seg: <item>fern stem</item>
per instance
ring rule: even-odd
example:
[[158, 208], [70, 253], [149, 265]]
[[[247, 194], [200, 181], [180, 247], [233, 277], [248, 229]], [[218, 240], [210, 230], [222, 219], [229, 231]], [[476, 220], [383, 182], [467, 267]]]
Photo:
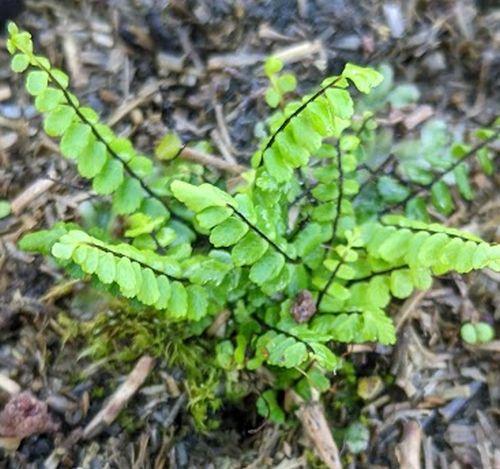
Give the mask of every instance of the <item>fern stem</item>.
[[[288, 126], [292, 119], [301, 113], [310, 103], [314, 101], [319, 97], [323, 95], [328, 89], [337, 88], [344, 89], [339, 87], [335, 86], [342, 78], [342, 76], [340, 76], [335, 79], [329, 84], [325, 86], [320, 88], [316, 93], [303, 103], [289, 116], [285, 120], [273, 134], [262, 151], [260, 156], [263, 156], [268, 149], [274, 144], [275, 140], [280, 133]], [[263, 157], [261, 160], [258, 166], [262, 165]]]
[[337, 233], [338, 225], [341, 213], [341, 207], [343, 196], [343, 190], [344, 176], [342, 162], [341, 160], [340, 145], [338, 140], [336, 145], [337, 153], [337, 168], [339, 173], [338, 184], [338, 195], [336, 203], [336, 212], [335, 217], [333, 222], [333, 226], [332, 241], [334, 240]]
[[275, 250], [281, 254], [290, 262], [295, 264], [299, 262], [298, 260], [291, 257], [284, 251], [273, 241], [256, 226], [234, 207], [228, 207], [233, 210], [236, 215], [243, 221], [254, 231], [271, 245]]
[[363, 182], [361, 187], [358, 193], [353, 197], [353, 202], [358, 198], [365, 188], [369, 187], [370, 185], [382, 171], [384, 171], [394, 159], [394, 155], [390, 154], [381, 164], [374, 169], [370, 168], [368, 165], [364, 164], [359, 165], [357, 169], [364, 169], [369, 173], [369, 177]]
[[[339, 173], [338, 184], [338, 195], [336, 203], [336, 212], [335, 217], [333, 223], [332, 240], [332, 244], [334, 241], [337, 233], [338, 225], [341, 213], [341, 207], [343, 196], [343, 188], [344, 176], [339, 141], [336, 145], [337, 153], [337, 168]], [[324, 288], [319, 293], [316, 305], [318, 310], [324, 296], [326, 292], [333, 282], [339, 269], [344, 262], [344, 259], [342, 258], [339, 263], [336, 267], [332, 272]]]
[[[432, 235], [441, 233], [444, 231], [435, 230], [428, 228], [420, 228], [412, 227], [401, 225], [397, 223], [386, 223], [381, 220], [379, 222], [381, 225], [390, 227], [390, 226], [408, 230], [415, 233], [424, 232], [428, 233]], [[465, 242], [472, 241], [469, 237], [457, 234], [452, 234], [448, 232], [445, 234], [452, 239], [460, 239]], [[478, 241], [473, 241], [476, 242]]]
[[270, 325], [259, 317], [254, 315], [253, 319], [262, 327], [275, 332], [280, 333], [293, 338], [299, 342], [303, 343], [309, 351], [314, 353], [314, 350], [308, 342], [302, 339], [298, 336], [288, 331], [278, 328], [280, 327]]
[[377, 276], [387, 274], [407, 268], [408, 268], [408, 264], [404, 264], [399, 266], [389, 268], [385, 270], [374, 272], [364, 277], [359, 278], [350, 280], [345, 284], [345, 288], [348, 288], [355, 284], [362, 282], [368, 281]]
[[374, 119], [376, 118], [372, 115], [363, 119], [363, 120], [360, 127], [356, 132], [355, 134], [359, 139], [364, 129], [365, 131], [366, 126], [370, 120]]
[[335, 268], [332, 272], [325, 286], [320, 292], [317, 299], [316, 304], [316, 309], [319, 311], [321, 303], [329, 287], [330, 287], [334, 280], [340, 268], [344, 263], [344, 259], [341, 259]]
[[461, 158], [453, 163], [448, 169], [434, 176], [434, 178], [428, 183], [419, 187], [419, 188], [412, 191], [401, 201], [394, 205], [387, 207], [377, 214], [382, 215], [387, 213], [392, 210], [405, 207], [408, 202], [419, 195], [427, 191], [436, 183], [443, 179], [446, 175], [450, 173], [461, 164], [476, 154], [476, 152], [496, 140], [500, 135], [500, 130], [498, 130], [490, 137], [484, 140], [475, 146], [470, 150]]
[[158, 275], [163, 275], [171, 280], [174, 280], [182, 283], [186, 283], [186, 279], [175, 277], [163, 271], [157, 269], [148, 264], [134, 258], [126, 255], [122, 253], [117, 253], [110, 249], [105, 246], [95, 244], [91, 242], [85, 242], [84, 244], [88, 246], [93, 247], [101, 251], [112, 254], [114, 256], [125, 258], [131, 262], [135, 262], [145, 269], [148, 268]]

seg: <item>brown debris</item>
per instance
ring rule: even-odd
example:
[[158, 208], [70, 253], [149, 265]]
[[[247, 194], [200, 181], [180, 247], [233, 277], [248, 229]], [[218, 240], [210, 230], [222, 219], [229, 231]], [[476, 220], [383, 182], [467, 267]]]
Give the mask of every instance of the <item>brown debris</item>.
[[316, 312], [316, 304], [312, 295], [309, 290], [301, 290], [297, 296], [292, 306], [292, 314], [296, 322], [301, 323], [308, 321]]
[[49, 433], [57, 431], [59, 426], [52, 418], [49, 414], [47, 404], [39, 400], [28, 391], [14, 395], [8, 402], [0, 414], [0, 437], [17, 438], [22, 439], [34, 434], [43, 433]]

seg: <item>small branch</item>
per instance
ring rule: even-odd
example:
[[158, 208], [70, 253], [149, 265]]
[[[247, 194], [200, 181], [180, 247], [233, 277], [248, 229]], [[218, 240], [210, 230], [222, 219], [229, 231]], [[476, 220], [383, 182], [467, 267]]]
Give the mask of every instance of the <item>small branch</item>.
[[43, 178], [41, 179], [37, 179], [35, 182], [31, 184], [18, 195], [14, 199], [11, 204], [11, 210], [14, 215], [18, 215], [37, 198], [48, 191], [53, 187], [55, 183], [49, 178]]
[[123, 408], [142, 385], [150, 374], [154, 364], [154, 359], [148, 356], [143, 356], [138, 362], [127, 378], [117, 389], [106, 404], [84, 429], [83, 434], [83, 438], [88, 439], [93, 437], [99, 433], [113, 422]]
[[248, 170], [248, 168], [244, 166], [226, 161], [213, 155], [205, 153], [199, 150], [194, 149], [189, 147], [184, 147], [180, 153], [180, 157], [187, 160], [203, 165], [213, 167], [236, 175], [240, 175], [244, 172]]
[[414, 313], [418, 306], [425, 296], [427, 292], [425, 291], [416, 291], [413, 295], [406, 300], [399, 311], [394, 319], [396, 331], [399, 331], [405, 323], [408, 318]]
[[396, 446], [395, 453], [401, 469], [420, 469], [421, 465], [420, 461], [421, 457], [421, 451], [422, 431], [420, 426], [414, 419], [404, 423], [402, 440]]
[[296, 413], [306, 433], [312, 441], [323, 463], [330, 469], [342, 469], [338, 448], [331, 433], [329, 425], [325, 416], [323, 407], [318, 399], [318, 393], [313, 389], [313, 402], [306, 402], [293, 391], [289, 391], [292, 399], [299, 407]]

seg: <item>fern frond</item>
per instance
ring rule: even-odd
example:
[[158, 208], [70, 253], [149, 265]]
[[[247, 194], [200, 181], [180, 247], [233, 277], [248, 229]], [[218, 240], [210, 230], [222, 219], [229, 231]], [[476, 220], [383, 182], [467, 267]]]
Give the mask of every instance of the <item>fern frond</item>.
[[305, 96], [301, 102], [293, 102], [287, 105], [283, 115], [277, 114], [272, 124], [275, 128], [271, 136], [263, 142], [261, 147], [255, 154], [252, 161], [253, 166], [257, 168], [263, 163], [267, 171], [277, 182], [282, 183], [289, 181], [295, 168], [306, 166], [310, 157], [319, 150], [324, 139], [331, 136], [339, 137], [343, 130], [349, 126], [351, 117], [354, 111], [352, 99], [349, 93], [346, 89], [349, 84], [348, 80], [352, 81], [359, 90], [366, 93], [373, 87], [378, 85], [382, 79], [381, 75], [370, 69], [355, 66], [348, 63], [340, 76], [326, 79], [319, 90], [311, 96]]
[[149, 159], [137, 153], [128, 139], [116, 136], [110, 128], [100, 123], [97, 114], [90, 108], [81, 105], [75, 95], [68, 90], [69, 80], [65, 73], [53, 67], [46, 58], [35, 55], [30, 33], [20, 31], [12, 22], [9, 26], [9, 37], [7, 44], [9, 52], [14, 55], [11, 64], [13, 71], [24, 72], [30, 67], [26, 77], [26, 89], [35, 99], [35, 108], [44, 115], [44, 130], [50, 137], [59, 138], [61, 152], [66, 158], [75, 160], [78, 170], [82, 177], [92, 179], [95, 192], [102, 195], [113, 195], [113, 206], [117, 214], [130, 214], [137, 210], [148, 196], [159, 202], [168, 212], [160, 196], [151, 189], [145, 181], [152, 173], [154, 167]]
[[159, 255], [151, 251], [139, 250], [125, 243], [115, 244], [106, 243], [79, 230], [72, 230], [62, 236], [53, 246], [51, 252], [55, 258], [64, 261], [69, 261], [81, 268], [84, 273], [95, 276], [102, 283], [108, 285], [114, 284], [118, 287], [121, 294], [127, 298], [135, 298], [144, 304], [166, 312], [169, 317], [176, 320], [182, 319], [193, 320], [198, 320], [207, 314], [208, 302], [208, 295], [204, 287], [190, 283], [182, 274], [179, 262], [172, 257]]

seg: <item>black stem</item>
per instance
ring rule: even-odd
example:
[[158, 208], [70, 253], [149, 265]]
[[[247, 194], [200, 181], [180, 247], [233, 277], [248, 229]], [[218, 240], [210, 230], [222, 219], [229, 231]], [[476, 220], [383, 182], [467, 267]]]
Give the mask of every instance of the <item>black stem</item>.
[[260, 236], [268, 242], [274, 249], [280, 253], [290, 262], [295, 264], [299, 262], [297, 259], [292, 258], [285, 252], [273, 241], [256, 226], [249, 220], [247, 219], [245, 215], [240, 212], [234, 207], [230, 207], [238, 217], [242, 220], [254, 231]]
[[51, 72], [51, 70], [42, 65], [44, 64], [38, 63], [38, 66], [47, 73], [51, 80], [63, 94], [67, 102], [74, 110], [81, 121], [91, 128], [91, 130], [97, 140], [105, 145], [106, 149], [111, 156], [122, 163], [126, 172], [133, 178], [137, 180], [146, 193], [151, 197], [157, 200], [167, 209], [168, 209], [161, 197], [154, 192], [133, 170], [110, 146], [106, 139], [102, 136], [92, 123], [82, 114], [78, 106], [74, 103], [70, 94], [66, 89], [54, 76]]
[[150, 269], [158, 275], [163, 275], [170, 279], [170, 280], [177, 281], [184, 283], [187, 281], [186, 279], [175, 277], [162, 271], [155, 268], [143, 262], [133, 258], [121, 253], [117, 253], [111, 249], [91, 242], [83, 242], [85, 245], [93, 247], [104, 252], [112, 254], [113, 256], [126, 258], [133, 262], [138, 263], [141, 267]]
[[254, 316], [253, 318], [261, 327], [266, 328], [293, 338], [302, 343], [306, 346], [309, 351], [314, 352], [314, 350], [310, 344], [306, 341], [288, 331], [283, 330], [275, 326], [270, 325], [259, 317], [258, 316]]
[[332, 241], [333, 241], [336, 235], [339, 221], [341, 213], [341, 207], [343, 196], [343, 187], [344, 177], [340, 151], [340, 145], [338, 141], [336, 145], [337, 153], [337, 168], [339, 173], [338, 184], [338, 195], [336, 203], [336, 212], [335, 217], [333, 222], [333, 226]]
[[475, 155], [475, 153], [497, 139], [500, 134], [500, 129], [493, 134], [493, 135], [479, 143], [470, 150], [461, 158], [455, 162], [445, 171], [434, 176], [434, 178], [428, 183], [415, 190], [411, 191], [410, 194], [401, 201], [394, 205], [385, 208], [383, 211], [379, 212], [380, 216], [392, 210], [405, 207], [406, 203], [415, 197], [430, 189], [435, 184], [445, 177], [448, 174], [461, 164], [470, 158]]
[[404, 264], [399, 266], [389, 268], [385, 270], [374, 272], [364, 277], [362, 277], [357, 279], [353, 279], [349, 281], [345, 284], [345, 288], [348, 288], [353, 285], [362, 282], [368, 281], [377, 276], [386, 274], [390, 273], [407, 268], [408, 268], [408, 264]]
[[[261, 153], [262, 157], [264, 156], [265, 152], [273, 145], [275, 140], [279, 133], [280, 133], [286, 128], [293, 118], [300, 114], [309, 104], [325, 93], [328, 89], [333, 88], [341, 88], [334, 86], [343, 78], [340, 76], [335, 79], [329, 84], [321, 88], [312, 96], [302, 104], [289, 116], [288, 116], [280, 126], [273, 134]], [[259, 165], [262, 164], [263, 157]]]
[[[340, 145], [338, 141], [336, 145], [337, 153], [337, 168], [339, 173], [338, 184], [338, 195], [336, 205], [336, 212], [335, 217], [333, 223], [332, 242], [334, 242], [337, 233], [338, 225], [341, 213], [341, 207], [343, 196], [343, 184], [344, 178], [341, 155], [340, 150]], [[316, 304], [318, 310], [324, 296], [326, 292], [333, 282], [340, 267], [344, 263], [344, 259], [341, 259], [336, 267], [332, 272], [324, 288], [320, 292]]]
[[321, 303], [328, 289], [334, 280], [341, 266], [343, 265], [344, 261], [343, 259], [340, 259], [337, 265], [333, 271], [332, 272], [325, 286], [320, 292], [317, 299], [316, 304], [316, 309], [319, 311]]

